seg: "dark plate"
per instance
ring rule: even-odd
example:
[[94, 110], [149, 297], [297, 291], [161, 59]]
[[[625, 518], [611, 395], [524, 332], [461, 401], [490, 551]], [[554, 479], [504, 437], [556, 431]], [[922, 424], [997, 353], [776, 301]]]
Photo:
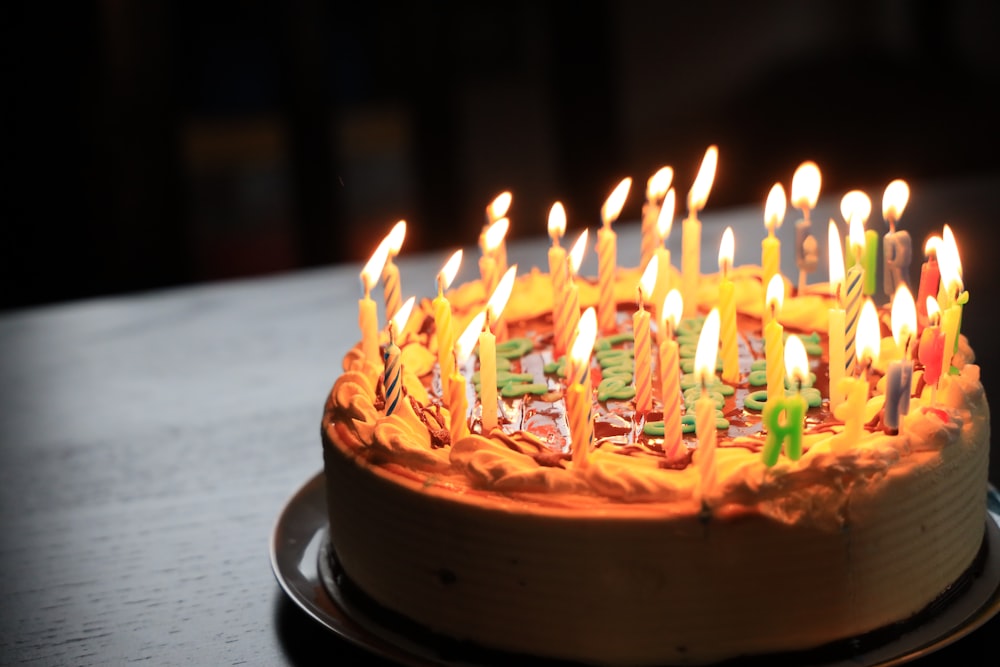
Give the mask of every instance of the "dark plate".
[[[279, 584], [294, 602], [315, 620], [341, 637], [379, 656], [406, 665], [422, 666], [433, 665], [452, 667], [478, 663], [442, 657], [437, 648], [418, 635], [400, 631], [396, 626], [383, 623], [378, 616], [364, 612], [360, 606], [349, 604], [330, 566], [327, 534], [328, 530], [324, 478], [321, 472], [305, 484], [287, 503], [278, 517], [272, 533], [270, 551], [272, 566]], [[844, 660], [840, 658], [811, 662], [818, 667], [888, 667], [905, 663], [927, 655], [960, 639], [985, 623], [1000, 611], [1000, 494], [991, 486], [988, 491], [987, 553], [983, 571], [939, 613], [899, 637]]]

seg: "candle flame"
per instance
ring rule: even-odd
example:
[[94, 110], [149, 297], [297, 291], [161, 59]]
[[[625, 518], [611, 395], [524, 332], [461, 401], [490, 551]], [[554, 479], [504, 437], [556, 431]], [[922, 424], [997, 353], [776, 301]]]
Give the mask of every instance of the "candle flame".
[[488, 302], [486, 310], [488, 311], [490, 321], [495, 322], [501, 315], [508, 301], [512, 291], [516, 276], [517, 265], [515, 264], [509, 268], [499, 282]]
[[383, 271], [389, 252], [389, 237], [386, 237], [378, 246], [367, 263], [360, 273], [366, 297], [370, 291], [376, 284]]
[[564, 235], [566, 228], [566, 215], [565, 210], [561, 202], [556, 201], [550, 209], [548, 219], [548, 232], [550, 237], [557, 244], [559, 239]]
[[463, 256], [463, 250], [460, 249], [455, 251], [443, 266], [437, 276], [437, 280], [439, 288], [442, 292], [450, 287], [456, 276], [460, 266]]
[[765, 225], [769, 233], [773, 234], [775, 230], [781, 227], [786, 211], [786, 198], [783, 186], [779, 183], [775, 183], [770, 190], [767, 197], [765, 205]]
[[658, 269], [658, 262], [659, 256], [653, 255], [648, 263], [646, 268], [643, 272], [638, 285], [640, 304], [642, 300], [651, 296], [656, 284]]
[[700, 385], [705, 386], [709, 384], [714, 380], [719, 346], [720, 316], [718, 307], [712, 309], [704, 322], [697, 345], [695, 360], [695, 379]]
[[871, 200], [865, 193], [859, 190], [854, 190], [845, 194], [841, 201], [841, 213], [845, 220], [850, 224], [856, 219], [860, 219], [860, 224], [862, 228], [869, 217], [871, 212]]
[[688, 208], [691, 213], [698, 211], [704, 208], [713, 184], [718, 162], [718, 149], [714, 144], [707, 149], [696, 177], [688, 196]]
[[843, 286], [845, 279], [845, 266], [840, 234], [839, 230], [835, 221], [830, 218], [828, 229], [829, 269], [829, 281], [831, 289], [831, 295], [836, 296]]
[[870, 297], [866, 297], [863, 303], [856, 332], [856, 359], [864, 366], [874, 361], [878, 356], [880, 345], [880, 330], [877, 312], [873, 302]]
[[932, 255], [936, 256], [942, 242], [942, 238], [932, 234], [926, 241], [924, 247], [924, 252], [925, 256], [929, 257]]
[[407, 224], [405, 220], [399, 220], [394, 226], [386, 238], [390, 255], [390, 257], [396, 256], [400, 250], [406, 234]]
[[632, 180], [630, 177], [626, 177], [618, 184], [609, 196], [602, 207], [601, 215], [603, 224], [607, 227], [617, 219], [623, 207], [631, 186]]
[[390, 332], [393, 338], [399, 335], [399, 332], [403, 331], [409, 319], [415, 303], [415, 296], [411, 296], [405, 301], [394, 316], [390, 319]]
[[896, 179], [889, 183], [884, 191], [882, 205], [882, 215], [884, 220], [895, 222], [902, 214], [908, 202], [910, 192], [907, 182], [901, 179]]
[[956, 241], [950, 226], [945, 223], [943, 231], [942, 241], [938, 250], [938, 258], [942, 283], [950, 294], [956, 295], [964, 289], [962, 267]]
[[734, 234], [731, 227], [727, 227], [724, 231], [720, 244], [718, 259], [718, 265], [721, 273], [725, 276], [732, 267], [734, 255]]
[[509, 228], [509, 219], [505, 217], [501, 217], [495, 221], [488, 227], [483, 236], [483, 251], [486, 253], [491, 253], [495, 251], [504, 240]]
[[891, 325], [893, 337], [898, 347], [905, 351], [909, 346], [917, 330], [916, 308], [913, 296], [906, 284], [901, 284], [897, 289], [891, 304]]
[[506, 216], [512, 201], [512, 194], [508, 191], [504, 191], [495, 197], [495, 199], [487, 206], [486, 213], [488, 221], [491, 224]]
[[669, 291], [664, 300], [661, 310], [661, 324], [669, 323], [672, 330], [676, 330], [683, 313], [683, 298], [676, 288]]
[[668, 166], [664, 166], [655, 172], [647, 181], [646, 198], [650, 201], [656, 201], [663, 197], [671, 185], [673, 176], [673, 169]]
[[676, 208], [676, 194], [674, 188], [669, 188], [664, 198], [657, 219], [657, 232], [661, 242], [669, 237]]
[[486, 311], [484, 310], [474, 317], [467, 326], [463, 333], [459, 336], [455, 343], [454, 348], [457, 365], [464, 366], [470, 357], [472, 352], [485, 325]]
[[581, 369], [590, 364], [590, 357], [596, 340], [597, 330], [596, 310], [592, 307], [588, 307], [581, 316], [578, 328], [578, 332], [571, 347], [570, 355], [574, 368]]
[[851, 250], [856, 256], [861, 254], [865, 246], [865, 234], [863, 226], [863, 219], [859, 216], [851, 216], [849, 223], [848, 242]]
[[928, 320], [933, 324], [937, 324], [940, 317], [940, 306], [935, 296], [926, 296], [926, 308], [928, 316]]
[[803, 343], [798, 335], [792, 334], [788, 336], [785, 344], [784, 359], [786, 374], [792, 385], [800, 387], [805, 384], [809, 378], [809, 372], [808, 357]]
[[572, 276], [576, 275], [582, 263], [586, 249], [589, 234], [587, 229], [583, 229], [577, 240], [572, 247], [569, 254], [569, 266]]
[[791, 198], [793, 206], [800, 209], [813, 209], [816, 205], [821, 187], [821, 174], [817, 165], [811, 161], [807, 161], [800, 164], [793, 175], [791, 186]]
[[766, 288], [765, 307], [769, 308], [773, 307], [775, 313], [780, 312], [783, 306], [784, 292], [784, 280], [780, 274], [775, 274], [770, 280]]

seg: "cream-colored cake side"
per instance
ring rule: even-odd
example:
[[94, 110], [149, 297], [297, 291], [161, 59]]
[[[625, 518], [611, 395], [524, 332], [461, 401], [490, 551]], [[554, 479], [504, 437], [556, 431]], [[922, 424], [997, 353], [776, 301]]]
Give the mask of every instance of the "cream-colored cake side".
[[[915, 397], [898, 436], [866, 431], [858, 442], [843, 443], [837, 423], [807, 436], [803, 458], [767, 468], [753, 450], [726, 446], [716, 452], [717, 483], [699, 497], [697, 468], [665, 469], [647, 458], [596, 451], [584, 469], [567, 460], [554, 467], [539, 459], [538, 441], [525, 434], [472, 436], [443, 447], [431, 432], [449, 425], [447, 409], [428, 407], [417, 377], [408, 378], [414, 400], [387, 418], [377, 406], [377, 370], [353, 352], [327, 403], [322, 429], [332, 545], [348, 577], [376, 601], [440, 634], [496, 649], [603, 664], [707, 663], [738, 655], [810, 648], [904, 620], [926, 606], [968, 569], [979, 548], [984, 531], [989, 419], [977, 366], [966, 362], [959, 375], [948, 376], [932, 400], [929, 390]], [[804, 299], [789, 310], [812, 322], [825, 306], [822, 299]], [[869, 400], [868, 411], [879, 411], [881, 396]]]

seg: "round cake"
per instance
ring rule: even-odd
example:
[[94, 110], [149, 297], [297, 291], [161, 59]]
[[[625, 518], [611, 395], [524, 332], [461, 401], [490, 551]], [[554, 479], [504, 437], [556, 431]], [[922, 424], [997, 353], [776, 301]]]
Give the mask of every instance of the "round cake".
[[[460, 367], [468, 408], [451, 415], [452, 400], [442, 388], [434, 305], [425, 300], [393, 342], [400, 350], [403, 392], [388, 416], [384, 358], [367, 358], [360, 344], [349, 352], [326, 403], [322, 428], [331, 546], [344, 577], [370, 600], [431, 634], [490, 651], [599, 665], [707, 664], [735, 657], [808, 650], [877, 631], [915, 617], [944, 594], [970, 570], [985, 540], [989, 413], [977, 366], [963, 337], [949, 372], [931, 384], [916, 353], [908, 409], [891, 430], [884, 420], [887, 362], [873, 361], [856, 436], [846, 424], [845, 407], [829, 408], [827, 321], [833, 301], [822, 284], [801, 295], [786, 282], [786, 297], [776, 321], [807, 343], [810, 385], [788, 390], [810, 401], [802, 427], [801, 453], [764, 461], [768, 432], [761, 414], [764, 291], [760, 267], [741, 267], [729, 272], [738, 314], [739, 379], [710, 387], [719, 402], [711, 470], [698, 460], [701, 434], [693, 431], [692, 376], [689, 359], [705, 315], [719, 300], [721, 276], [701, 276], [697, 314], [677, 326], [682, 404], [664, 407], [653, 341], [652, 409], [636, 411], [633, 385], [604, 363], [609, 356], [633, 360], [638, 269], [618, 268], [615, 274], [616, 331], [599, 336], [591, 362], [593, 438], [576, 454], [566, 403], [566, 380], [553, 349], [553, 285], [548, 274], [535, 269], [518, 276], [504, 314], [507, 336], [498, 341], [499, 427], [485, 432], [475, 383], [476, 357]], [[458, 333], [482, 310], [488, 295], [479, 280], [446, 292]], [[664, 416], [685, 415], [681, 447], [664, 446]], [[596, 281], [579, 280], [581, 309], [599, 303]], [[888, 308], [880, 309], [881, 350], [892, 352]]]

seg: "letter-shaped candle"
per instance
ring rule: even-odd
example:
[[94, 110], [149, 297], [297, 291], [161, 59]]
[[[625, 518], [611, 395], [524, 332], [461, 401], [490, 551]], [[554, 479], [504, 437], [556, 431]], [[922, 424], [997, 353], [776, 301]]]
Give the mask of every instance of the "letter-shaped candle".
[[763, 413], [763, 420], [767, 429], [767, 435], [762, 454], [763, 463], [770, 468], [776, 463], [782, 450], [790, 460], [798, 460], [802, 453], [802, 441], [806, 407], [806, 403], [800, 393], [801, 386], [808, 377], [808, 359], [804, 346], [798, 336], [794, 335], [789, 336], [785, 346], [784, 357], [789, 383], [796, 390], [790, 395], [773, 400], [769, 397]]

